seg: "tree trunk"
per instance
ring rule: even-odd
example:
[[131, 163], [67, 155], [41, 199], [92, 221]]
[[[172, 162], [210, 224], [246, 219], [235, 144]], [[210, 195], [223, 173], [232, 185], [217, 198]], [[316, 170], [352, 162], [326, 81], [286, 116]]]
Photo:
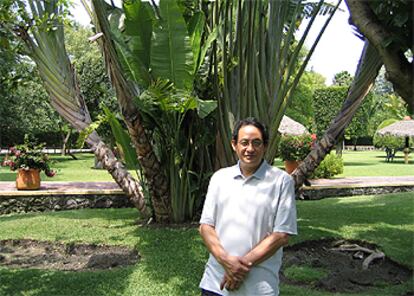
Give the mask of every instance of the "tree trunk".
[[338, 137], [337, 143], [336, 146], [336, 154], [340, 156], [342, 156], [344, 144], [344, 132], [342, 132]]
[[152, 144], [150, 142], [145, 131], [140, 114], [133, 101], [134, 98], [139, 95], [139, 90], [126, 80], [121, 66], [118, 61], [117, 54], [113, 41], [102, 3], [95, 0], [93, 2], [97, 19], [97, 29], [101, 31], [104, 35], [99, 40], [104, 54], [106, 66], [109, 72], [112, 84], [116, 91], [117, 97], [123, 117], [136, 150], [138, 158], [148, 185], [156, 221], [162, 223], [169, 223], [172, 215], [170, 195], [167, 177], [153, 150]]
[[64, 156], [66, 155], [67, 143], [70, 137], [71, 133], [71, 129], [70, 128], [66, 135], [63, 139], [63, 142], [61, 151], [61, 155]]
[[111, 149], [102, 141], [96, 132], [94, 132], [85, 140], [92, 150], [96, 157], [102, 164], [104, 168], [108, 171], [116, 182], [139, 211], [146, 219], [152, 216], [151, 210], [146, 203], [142, 189], [142, 187], [137, 180], [135, 180], [121, 162], [117, 160]]
[[337, 141], [339, 137], [344, 131], [351, 121], [358, 108], [373, 85], [374, 82], [382, 65], [382, 63], [375, 48], [367, 41], [366, 41], [363, 49], [354, 80], [348, 92], [347, 98], [344, 102], [341, 109], [321, 139], [295, 171], [292, 176], [295, 181], [295, 186], [297, 190], [301, 187], [307, 176], [309, 176], [316, 168], [333, 147]]
[[385, 66], [387, 73], [387, 79], [392, 82], [395, 90], [407, 103], [411, 113], [414, 112], [414, 91], [413, 87], [414, 83], [414, 79], [412, 67], [413, 67], [412, 63], [405, 57], [403, 49], [392, 40], [396, 38], [394, 33], [389, 31], [385, 23], [381, 22], [372, 10], [369, 4], [369, 1], [353, 0], [345, 0], [349, 9], [353, 23], [357, 26], [359, 30], [370, 42], [378, 51], [378, 53]]

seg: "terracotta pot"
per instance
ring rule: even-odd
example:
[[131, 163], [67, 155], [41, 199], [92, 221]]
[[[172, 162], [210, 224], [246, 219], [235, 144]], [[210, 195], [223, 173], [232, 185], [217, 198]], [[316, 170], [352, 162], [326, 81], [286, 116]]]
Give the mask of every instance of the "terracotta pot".
[[38, 169], [28, 169], [30, 170], [19, 169], [17, 174], [16, 181], [16, 188], [19, 190], [35, 190], [40, 188], [40, 170]]
[[300, 162], [301, 161], [291, 160], [286, 160], [284, 161], [285, 171], [289, 174], [290, 174], [299, 166]]

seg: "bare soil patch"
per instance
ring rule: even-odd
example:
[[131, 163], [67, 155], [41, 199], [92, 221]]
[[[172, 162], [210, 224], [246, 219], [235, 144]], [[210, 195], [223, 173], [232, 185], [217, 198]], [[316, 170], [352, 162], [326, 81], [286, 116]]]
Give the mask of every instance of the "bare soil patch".
[[[363, 262], [370, 254], [356, 251], [338, 251], [338, 246], [349, 244], [372, 250], [378, 250], [377, 246], [361, 241], [350, 241], [330, 239], [309, 241], [284, 248], [284, 254], [283, 265], [281, 271], [281, 281], [285, 283], [334, 292], [360, 292], [374, 286], [399, 284], [411, 280], [413, 276], [413, 271], [393, 261], [386, 257], [373, 260], [369, 265], [367, 269], [363, 269]], [[88, 244], [65, 244], [21, 239], [23, 240], [6, 240], [0, 241], [0, 266], [15, 268], [32, 268], [58, 270], [73, 271], [101, 270], [127, 266], [137, 263], [140, 257], [137, 251], [126, 247]], [[325, 274], [320, 278], [311, 280], [292, 277], [287, 276], [287, 270], [294, 266], [301, 267], [306, 266], [309, 275], [309, 269], [324, 270]]]
[[22, 239], [20, 240], [4, 240], [0, 241], [0, 266], [4, 266], [12, 268], [29, 268], [74, 271], [97, 270], [108, 269], [135, 264], [139, 259], [139, 255], [137, 251], [123, 246], [115, 246], [88, 244], [66, 244]]
[[[359, 251], [338, 251], [338, 247], [345, 245], [357, 245], [363, 248], [374, 250], [378, 250], [377, 246], [362, 241], [350, 240], [352, 241], [329, 239], [308, 241], [284, 248], [284, 261], [281, 271], [281, 280], [286, 283], [291, 284], [311, 287], [332, 292], [360, 292], [375, 286], [400, 284], [413, 279], [413, 271], [393, 261], [386, 257], [371, 261], [367, 269], [363, 269], [363, 262], [370, 254]], [[326, 271], [326, 275], [317, 280], [311, 281], [303, 281], [296, 279], [287, 277], [285, 271], [293, 266], [304, 266]]]

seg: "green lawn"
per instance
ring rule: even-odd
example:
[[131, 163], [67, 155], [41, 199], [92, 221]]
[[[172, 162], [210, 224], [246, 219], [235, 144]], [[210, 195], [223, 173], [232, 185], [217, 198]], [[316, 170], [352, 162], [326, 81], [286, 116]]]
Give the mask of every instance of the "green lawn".
[[[127, 296], [192, 295], [199, 295], [198, 284], [207, 258], [207, 254], [195, 227], [177, 228], [139, 227], [134, 223], [138, 216], [136, 209], [114, 209], [98, 210], [86, 209], [84, 210], [0, 216], [0, 239], [25, 238], [66, 242], [86, 242], [127, 245], [137, 249], [143, 258], [136, 265], [128, 268], [99, 272], [67, 272], [32, 270], [24, 270], [0, 268], [0, 295], [123, 295]], [[386, 255], [401, 263], [413, 268], [414, 256], [413, 248], [414, 228], [414, 193], [402, 193], [389, 195], [323, 199], [319, 201], [298, 201], [299, 235], [293, 239], [292, 244], [307, 240], [331, 237], [365, 240], [379, 245]], [[348, 294], [334, 294], [337, 295], [367, 295], [378, 296], [403, 295], [414, 287], [406, 285], [372, 288], [368, 293]], [[284, 284], [281, 288], [281, 295], [326, 296], [333, 294]]]
[[[374, 176], [414, 176], [414, 154], [409, 155], [409, 164], [404, 164], [404, 157], [402, 152], [398, 152], [393, 162], [385, 162], [385, 152], [377, 150], [371, 151], [350, 151], [348, 150], [343, 152], [344, 169], [344, 173], [334, 177], [338, 178], [347, 177]], [[283, 168], [283, 162], [277, 159], [275, 163], [278, 167]]]
[[[110, 174], [106, 170], [93, 168], [94, 164], [94, 155], [85, 153], [81, 154], [76, 154], [77, 160], [73, 160], [70, 156], [50, 155], [53, 160], [51, 167], [57, 171], [57, 173], [53, 178], [46, 177], [42, 171], [41, 176], [42, 181], [111, 181], [113, 180]], [[0, 181], [14, 181], [16, 178], [16, 172], [10, 171], [9, 167], [0, 167]]]
[[[404, 164], [403, 155], [400, 151], [392, 164], [385, 162], [384, 151], [344, 151], [343, 155], [344, 163], [344, 173], [336, 177], [374, 176], [410, 176], [414, 175], [414, 163], [413, 156], [411, 155], [409, 164]], [[57, 170], [57, 175], [52, 178], [48, 178], [42, 172], [42, 180], [47, 181], [112, 181], [112, 178], [106, 170], [93, 169], [94, 157], [92, 154], [76, 154], [79, 160], [73, 160], [68, 156], [64, 157], [60, 156], [51, 156], [54, 159], [53, 168]], [[0, 167], [0, 181], [15, 181], [16, 172], [10, 171], [8, 167]], [[276, 165], [283, 168], [282, 162], [277, 159]], [[131, 171], [134, 176], [135, 172]]]

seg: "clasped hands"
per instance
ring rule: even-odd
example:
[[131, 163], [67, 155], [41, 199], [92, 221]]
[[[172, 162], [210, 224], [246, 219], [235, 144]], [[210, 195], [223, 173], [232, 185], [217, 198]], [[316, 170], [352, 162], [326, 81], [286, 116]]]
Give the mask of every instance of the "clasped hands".
[[224, 258], [223, 262], [223, 266], [225, 270], [225, 274], [222, 281], [220, 285], [220, 289], [222, 290], [225, 288], [230, 291], [237, 290], [240, 286], [250, 270], [252, 266], [252, 263], [242, 257], [236, 256], [231, 256], [229, 255]]

